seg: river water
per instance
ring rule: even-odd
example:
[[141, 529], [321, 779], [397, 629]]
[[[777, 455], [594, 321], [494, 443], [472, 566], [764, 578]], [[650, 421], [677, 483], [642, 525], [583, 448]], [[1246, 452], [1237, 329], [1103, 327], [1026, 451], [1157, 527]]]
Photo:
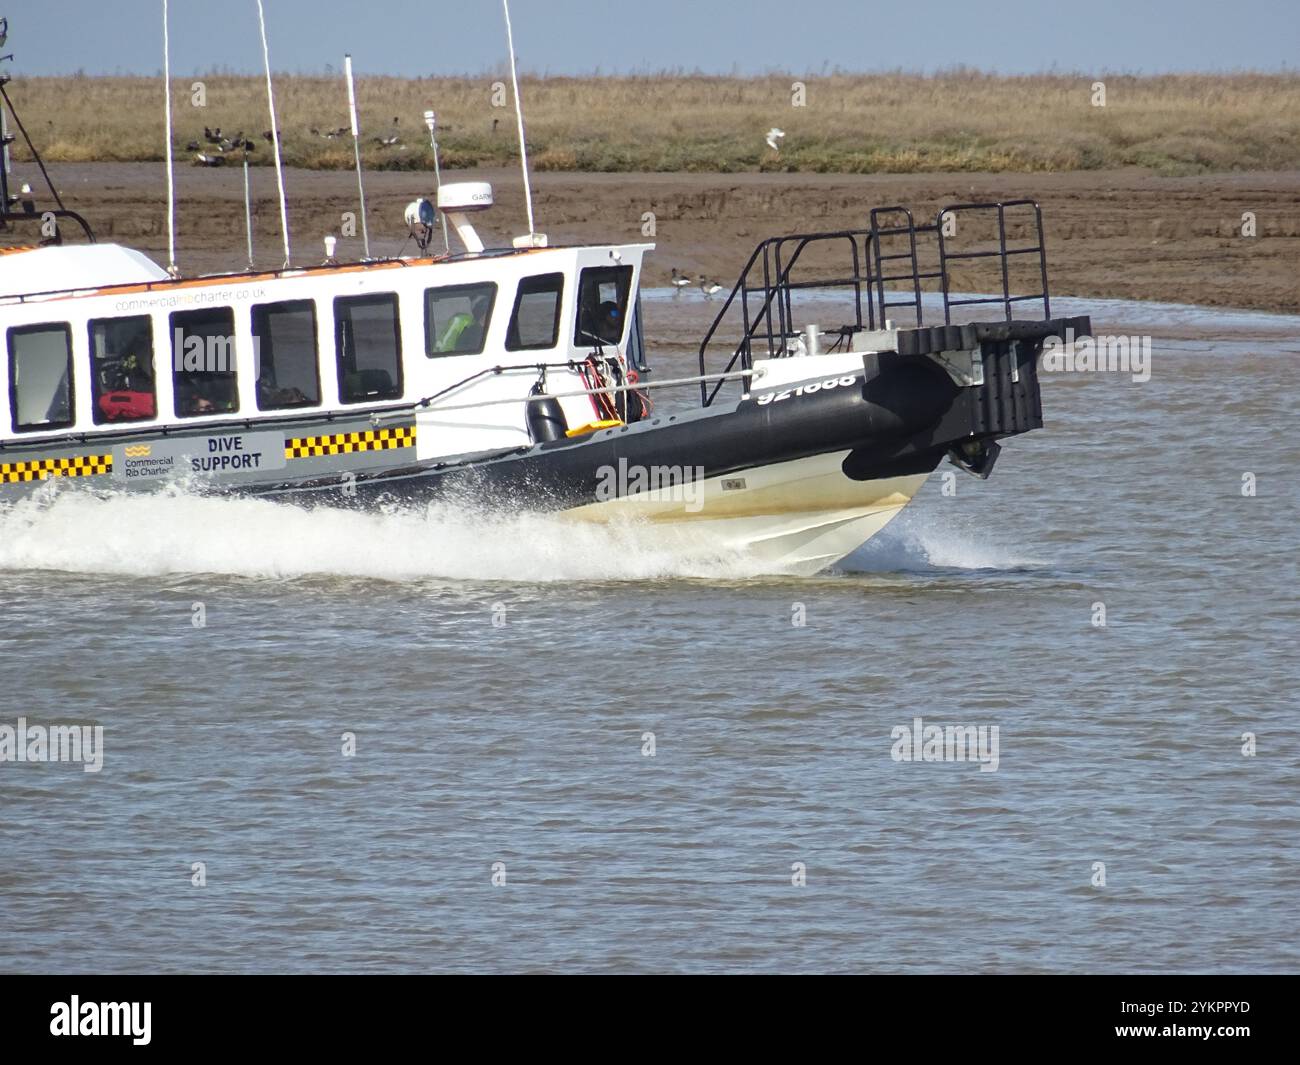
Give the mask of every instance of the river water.
[[[96, 500], [74, 491], [0, 514], [0, 722], [101, 724], [103, 765], [0, 763], [0, 971], [1295, 971], [1300, 968], [1300, 758], [1297, 551], [1300, 319], [1156, 305], [1055, 302], [1056, 314], [1093, 311], [1097, 329], [1154, 336], [1150, 380], [1114, 373], [1052, 375], [1044, 381], [1045, 430], [1008, 442], [991, 481], [935, 473], [911, 509], [835, 572], [808, 579], [756, 578], [745, 561], [667, 547], [640, 528], [579, 532], [539, 515], [489, 521], [466, 513], [310, 514], [259, 502], [166, 497]], [[922, 724], [997, 728], [997, 764], [896, 759], [898, 733]], [[670, 336], [660, 373], [690, 372], [685, 341], [708, 317], [702, 298], [648, 298], [648, 331]]]

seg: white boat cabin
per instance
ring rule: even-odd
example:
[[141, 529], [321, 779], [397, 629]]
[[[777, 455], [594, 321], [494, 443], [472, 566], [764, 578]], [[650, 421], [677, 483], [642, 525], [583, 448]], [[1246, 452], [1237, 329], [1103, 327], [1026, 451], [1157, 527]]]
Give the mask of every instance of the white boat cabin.
[[[637, 294], [643, 256], [652, 244], [572, 247], [527, 247], [432, 258], [383, 260], [263, 273], [174, 280], [143, 254], [113, 244], [16, 249], [0, 253], [0, 319], [5, 353], [0, 362], [0, 442], [7, 449], [41, 446], [62, 439], [156, 433], [219, 424], [341, 418], [405, 408], [436, 394], [440, 402], [418, 411], [418, 459], [529, 444], [525, 400], [540, 381], [549, 393], [578, 392], [594, 382], [568, 363], [583, 363], [598, 346], [625, 366], [643, 364]], [[569, 426], [581, 428], [604, 418], [599, 401], [581, 394], [560, 400]]]

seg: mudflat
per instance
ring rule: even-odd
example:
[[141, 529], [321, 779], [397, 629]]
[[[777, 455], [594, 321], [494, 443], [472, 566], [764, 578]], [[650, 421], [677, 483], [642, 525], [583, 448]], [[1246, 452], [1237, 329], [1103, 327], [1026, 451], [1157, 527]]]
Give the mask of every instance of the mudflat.
[[[532, 176], [538, 227], [554, 242], [651, 240], [658, 246], [648, 265], [648, 284], [665, 284], [673, 266], [695, 278], [704, 273], [729, 288], [756, 243], [769, 235], [864, 227], [870, 207], [903, 203], [928, 220], [949, 203], [1031, 198], [1043, 207], [1049, 273], [1054, 294], [1178, 302], [1284, 312], [1300, 312], [1300, 171], [1241, 172], [1190, 176], [1163, 176], [1136, 169], [1053, 173], [807, 174], [772, 173], [540, 173]], [[100, 238], [132, 245], [163, 261], [166, 255], [165, 171], [161, 163], [57, 163], [49, 169], [68, 206], [86, 216]], [[181, 165], [177, 170], [178, 261], [185, 274], [246, 267], [242, 169], [236, 165], [210, 169]], [[361, 227], [348, 237], [346, 214], [358, 210], [356, 175], [350, 172], [291, 169], [285, 173], [294, 264], [305, 265], [322, 259], [324, 235], [339, 234], [338, 258], [361, 257]], [[365, 182], [372, 254], [413, 253], [402, 214], [408, 201], [433, 194], [432, 172], [367, 172]], [[517, 168], [445, 171], [443, 179], [492, 181], [498, 205], [480, 219], [482, 232], [502, 243], [526, 229], [522, 182]], [[255, 262], [258, 267], [280, 266], [283, 257], [274, 170], [264, 166], [251, 169]], [[19, 163], [15, 181], [30, 180], [42, 210], [50, 203], [32, 166]], [[8, 238], [34, 237], [21, 231]]]

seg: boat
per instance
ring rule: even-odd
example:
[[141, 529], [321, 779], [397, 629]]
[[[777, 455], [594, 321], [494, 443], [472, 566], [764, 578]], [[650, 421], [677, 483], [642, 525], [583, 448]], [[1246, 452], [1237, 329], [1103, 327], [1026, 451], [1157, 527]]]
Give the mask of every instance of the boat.
[[[989, 476], [1003, 441], [1043, 426], [1037, 359], [1047, 339], [1089, 335], [1087, 317], [1051, 317], [1041, 206], [1028, 200], [948, 205], [924, 222], [903, 207], [872, 208], [855, 228], [775, 236], [759, 242], [699, 345], [698, 374], [661, 380], [651, 371], [640, 295], [649, 243], [553, 245], [533, 230], [503, 247], [487, 247], [476, 229], [494, 201], [490, 184], [457, 180], [413, 201], [405, 219], [418, 247], [412, 256], [335, 262], [332, 247], [316, 265], [182, 278], [125, 245], [97, 242], [87, 221], [61, 205], [46, 213], [4, 187], [3, 228], [40, 224], [42, 239], [0, 253], [0, 505], [57, 491], [153, 492], [180, 481], [189, 491], [238, 494], [300, 507], [421, 507], [443, 499], [486, 509], [551, 511], [575, 522], [636, 522], [680, 531], [727, 556], [748, 555], [762, 573], [811, 575], [839, 562], [886, 526], [945, 459], [980, 478]], [[964, 296], [953, 286], [953, 271], [979, 265], [1001, 280], [991, 295]], [[992, 226], [993, 242], [972, 250], [950, 236], [956, 218]], [[819, 315], [847, 307], [838, 325], [809, 325], [806, 299], [829, 292], [841, 300], [813, 304]], [[661, 388], [699, 386], [695, 409], [656, 403]], [[1014, 294], [1009, 277], [1028, 262], [1034, 291]], [[439, 253], [431, 244], [443, 222], [456, 239]]]

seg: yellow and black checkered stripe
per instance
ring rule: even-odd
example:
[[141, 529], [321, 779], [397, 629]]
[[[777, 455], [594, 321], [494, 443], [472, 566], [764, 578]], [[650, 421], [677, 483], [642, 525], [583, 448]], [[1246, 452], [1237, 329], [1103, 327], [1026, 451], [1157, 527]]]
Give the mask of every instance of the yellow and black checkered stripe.
[[380, 429], [315, 437], [296, 438], [285, 441], [285, 458], [306, 458], [358, 452], [387, 450], [415, 446], [416, 426], [410, 426]]
[[62, 476], [71, 477], [111, 474], [114, 459], [111, 454], [99, 455], [89, 455], [0, 464], [0, 483], [28, 482]]

